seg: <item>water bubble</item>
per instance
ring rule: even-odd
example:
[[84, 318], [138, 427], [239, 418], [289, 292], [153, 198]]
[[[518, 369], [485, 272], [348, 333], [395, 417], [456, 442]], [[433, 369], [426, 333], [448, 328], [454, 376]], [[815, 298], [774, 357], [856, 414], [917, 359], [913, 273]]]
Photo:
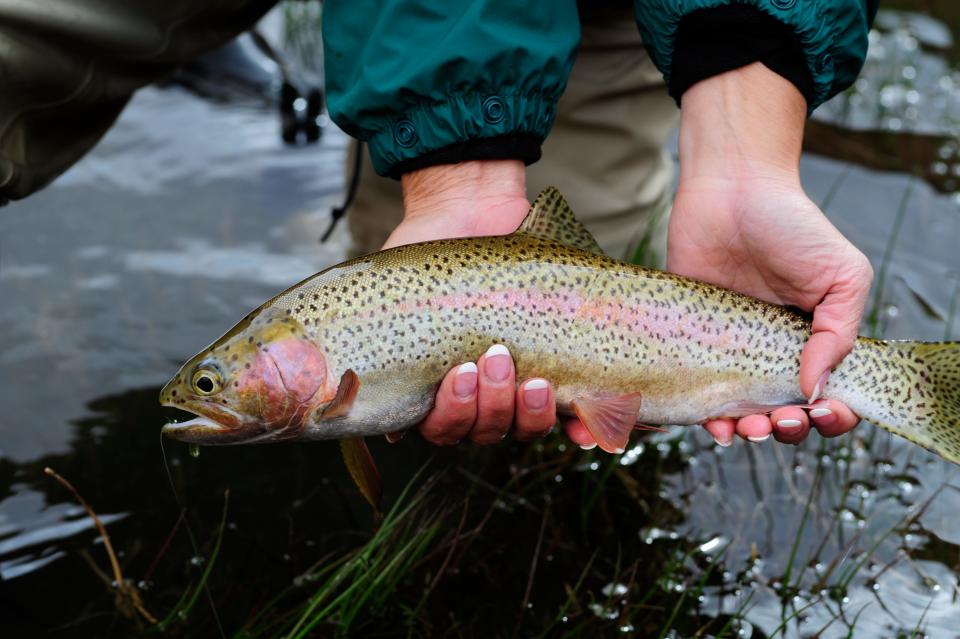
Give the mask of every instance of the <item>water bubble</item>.
[[901, 73], [902, 77], [907, 80], [912, 80], [916, 78], [917, 72], [916, 67], [911, 65], [907, 65], [902, 68]]
[[136, 585], [138, 590], [145, 591], [151, 589], [152, 583], [145, 580], [139, 580]]
[[557, 474], [554, 478], [554, 480], [556, 483], [560, 483], [563, 481], [563, 477], [561, 474]]
[[613, 620], [619, 618], [619, 613], [613, 609], [604, 607], [604, 606], [598, 603], [594, 603], [589, 606], [590, 609], [597, 617], [602, 619]]
[[842, 508], [838, 510], [838, 515], [841, 522], [849, 524], [853, 524], [858, 527], [863, 527], [865, 524], [865, 518], [859, 513], [849, 508]]
[[177, 617], [181, 620], [186, 620], [187, 618], [187, 613], [185, 610], [181, 610], [177, 612]]
[[191, 557], [190, 562], [191, 566], [199, 567], [204, 565], [206, 560], [203, 556], [198, 555]]
[[568, 615], [567, 617], [566, 615], [561, 618], [561, 622], [563, 623], [567, 623], [569, 620]]
[[647, 544], [650, 544], [659, 539], [664, 539], [675, 540], [679, 538], [679, 534], [674, 531], [670, 531], [655, 527], [651, 527], [649, 528], [641, 529], [639, 534], [641, 539]]
[[567, 448], [566, 444], [562, 443], [557, 446], [558, 453], [559, 452], [564, 452], [568, 449]]
[[880, 104], [887, 109], [891, 109], [899, 105], [903, 98], [904, 92], [903, 88], [897, 85], [887, 85], [880, 91]]
[[724, 536], [718, 535], [707, 541], [702, 543], [699, 547], [699, 549], [702, 553], [709, 554], [716, 552], [723, 548], [727, 540]]
[[299, 97], [294, 100], [292, 105], [295, 111], [302, 112], [306, 110], [307, 106], [307, 101], [304, 97]]
[[945, 176], [948, 170], [948, 166], [944, 161], [934, 162], [931, 166], [931, 171], [936, 175]]
[[628, 587], [624, 584], [616, 582], [605, 585], [601, 590], [602, 594], [608, 597], [614, 596], [621, 597], [629, 592]]
[[620, 458], [619, 463], [623, 466], [628, 466], [634, 464], [643, 454], [645, 450], [645, 447], [643, 443], [639, 443], [626, 451]]
[[634, 626], [628, 623], [623, 625], [619, 626], [619, 631], [623, 633], [632, 633], [634, 630]]
[[600, 466], [598, 462], [594, 461], [589, 464], [589, 468], [591, 471], [595, 471], [599, 469]]

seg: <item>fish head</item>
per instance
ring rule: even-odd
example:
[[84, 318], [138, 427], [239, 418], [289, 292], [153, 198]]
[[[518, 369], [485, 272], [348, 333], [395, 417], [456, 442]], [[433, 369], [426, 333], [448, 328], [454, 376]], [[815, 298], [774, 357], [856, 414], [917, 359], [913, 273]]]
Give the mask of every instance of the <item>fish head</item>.
[[283, 311], [268, 309], [250, 315], [211, 346], [188, 361], [161, 391], [160, 404], [195, 413], [197, 417], [188, 421], [167, 423], [162, 430], [165, 435], [189, 443], [217, 445], [290, 440], [302, 437], [312, 411], [329, 403], [336, 395], [338, 379], [329, 374], [326, 354], [301, 323]]

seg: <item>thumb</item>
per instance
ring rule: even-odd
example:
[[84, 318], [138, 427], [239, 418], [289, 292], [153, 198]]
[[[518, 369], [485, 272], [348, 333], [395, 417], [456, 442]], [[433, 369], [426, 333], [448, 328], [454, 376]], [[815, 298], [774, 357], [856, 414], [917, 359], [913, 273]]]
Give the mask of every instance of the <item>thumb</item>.
[[866, 269], [858, 268], [855, 274], [834, 283], [814, 310], [811, 335], [803, 349], [800, 361], [800, 387], [805, 397], [809, 398], [815, 394], [822, 394], [826, 376], [852, 349], [857, 336], [872, 277], [872, 272], [867, 262]]

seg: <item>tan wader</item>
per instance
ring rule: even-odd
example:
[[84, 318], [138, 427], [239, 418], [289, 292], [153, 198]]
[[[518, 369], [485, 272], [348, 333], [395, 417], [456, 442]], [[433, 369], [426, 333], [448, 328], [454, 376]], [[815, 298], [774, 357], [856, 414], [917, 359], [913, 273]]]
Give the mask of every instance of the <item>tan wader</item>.
[[[555, 185], [564, 193], [573, 208], [610, 255], [631, 260], [639, 251], [643, 263], [662, 266], [665, 258], [666, 227], [673, 181], [673, 161], [664, 150], [665, 142], [678, 123], [679, 112], [641, 42], [631, 10], [583, 12], [581, 45], [564, 95], [559, 102], [556, 122], [544, 145], [542, 159], [528, 168], [528, 196], [532, 198], [545, 186]], [[376, 175], [369, 160], [365, 156], [357, 195], [348, 216], [353, 256], [377, 251], [402, 217], [401, 189], [398, 181]], [[355, 153], [358, 145], [352, 142], [350, 153]]]

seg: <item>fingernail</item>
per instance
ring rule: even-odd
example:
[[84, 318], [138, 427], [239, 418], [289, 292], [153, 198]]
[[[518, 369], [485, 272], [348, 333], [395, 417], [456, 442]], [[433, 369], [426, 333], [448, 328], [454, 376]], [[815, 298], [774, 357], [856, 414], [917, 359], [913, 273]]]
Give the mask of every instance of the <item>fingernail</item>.
[[459, 366], [455, 375], [453, 386], [454, 392], [457, 397], [461, 399], [466, 399], [472, 396], [476, 392], [478, 377], [478, 369], [475, 363], [471, 362], [467, 362]]
[[830, 373], [829, 369], [820, 376], [811, 395], [808, 399], [808, 404], [812, 404], [818, 400], [828, 380]]
[[595, 442], [592, 443], [588, 444], [582, 444], [581, 443], [580, 448], [584, 450], [591, 450], [597, 447], [597, 443]]
[[831, 410], [827, 408], [816, 408], [809, 411], [810, 418], [820, 418], [831, 415], [833, 414]]
[[509, 350], [504, 346], [500, 344], [496, 344], [488, 349], [485, 355], [485, 376], [492, 381], [497, 382], [505, 381], [509, 377], [511, 366], [511, 360]]
[[748, 436], [747, 439], [752, 442], [756, 442], [757, 443], [765, 441], [770, 438], [770, 434], [769, 434], [762, 436], [758, 437], [754, 436]]
[[718, 437], [714, 437], [715, 441], [719, 446], [724, 447], [728, 447], [732, 445], [733, 441], [732, 437], [726, 440], [722, 440]]
[[549, 394], [547, 380], [539, 379], [528, 380], [524, 386], [524, 400], [527, 407], [534, 410], [540, 410], [546, 406]]
[[777, 426], [784, 429], [795, 429], [801, 426], [802, 424], [801, 420], [791, 419], [782, 419], [777, 421]]

